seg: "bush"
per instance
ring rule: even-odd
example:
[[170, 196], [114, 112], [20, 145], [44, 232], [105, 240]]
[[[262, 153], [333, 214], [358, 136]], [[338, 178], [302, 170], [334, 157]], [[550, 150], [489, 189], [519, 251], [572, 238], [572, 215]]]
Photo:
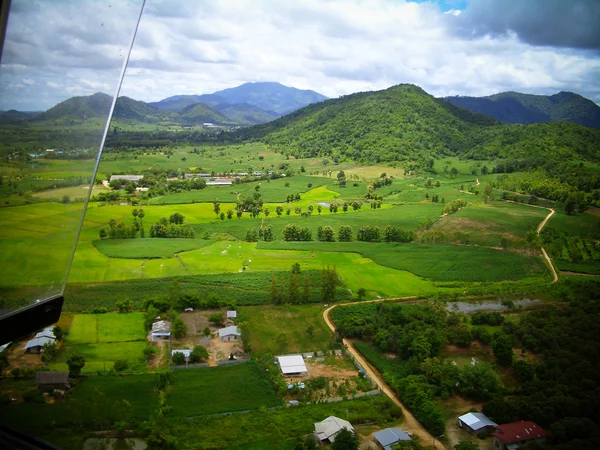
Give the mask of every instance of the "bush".
[[204, 346], [198, 345], [199, 346], [195, 346], [190, 356], [190, 361], [193, 363], [199, 362], [202, 360], [208, 360], [209, 356], [208, 352]]
[[174, 354], [173, 353], [172, 360], [175, 365], [184, 365], [185, 363], [185, 357], [183, 354], [183, 353], [178, 352]]
[[23, 394], [23, 398], [24, 402], [33, 403], [45, 403], [45, 400], [43, 395], [42, 392], [37, 389], [31, 389], [29, 390], [24, 392]]
[[117, 360], [114, 362], [113, 369], [117, 372], [121, 372], [125, 371], [128, 367], [128, 362], [125, 360]]

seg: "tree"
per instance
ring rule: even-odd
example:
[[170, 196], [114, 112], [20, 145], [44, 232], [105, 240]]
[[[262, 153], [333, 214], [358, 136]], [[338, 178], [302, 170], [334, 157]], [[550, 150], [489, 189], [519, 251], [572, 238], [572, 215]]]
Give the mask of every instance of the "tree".
[[175, 352], [177, 353], [174, 353], [171, 359], [175, 365], [181, 365], [185, 364], [185, 358], [184, 354], [180, 352]]
[[121, 372], [125, 371], [128, 367], [128, 362], [125, 360], [119, 359], [121, 360], [117, 360], [114, 362], [113, 369], [117, 372]]
[[363, 288], [359, 288], [357, 292], [358, 299], [359, 301], [363, 299], [364, 298], [366, 294], [366, 290]]
[[232, 219], [233, 215], [233, 210], [229, 209], [228, 208], [226, 215], [228, 220]]
[[58, 341], [62, 341], [65, 335], [65, 333], [63, 329], [59, 326], [54, 326], [52, 330], [53, 333]]
[[293, 304], [298, 303], [299, 298], [298, 295], [298, 274], [296, 273], [291, 273], [290, 276], [289, 280], [288, 293], [288, 298], [289, 302]]
[[571, 215], [574, 213], [577, 206], [577, 200], [576, 195], [572, 193], [567, 196], [563, 206], [566, 214]]
[[62, 199], [62, 203], [65, 204], [71, 203], [70, 202], [70, 196], [66, 195], [64, 195]]
[[221, 312], [211, 314], [208, 318], [209, 322], [218, 327], [218, 326], [222, 325], [222, 324], [224, 320], [224, 314]]
[[105, 229], [103, 228], [102, 227], [99, 231], [99, 235], [100, 239], [105, 239], [107, 237], [107, 233]]
[[294, 263], [291, 268], [291, 272], [295, 274], [299, 274], [301, 271], [301, 267], [299, 263]]
[[73, 378], [77, 377], [81, 374], [81, 370], [85, 365], [85, 360], [83, 356], [79, 355], [72, 355], [67, 361], [69, 369], [69, 376]]
[[512, 338], [508, 335], [502, 333], [493, 340], [492, 345], [493, 352], [495, 357], [500, 364], [508, 366], [512, 365], [513, 357], [512, 345], [513, 346]]
[[283, 207], [280, 205], [278, 205], [275, 210], [278, 217], [282, 217], [281, 216], [283, 212]]
[[182, 338], [186, 336], [187, 334], [187, 327], [186, 325], [181, 318], [177, 315], [176, 314], [172, 321], [172, 329], [173, 335], [177, 338]]
[[220, 212], [220, 203], [216, 200], [214, 200], [213, 203], [213, 210], [215, 214], [216, 215], [218, 216]]
[[315, 327], [313, 325], [309, 325], [306, 330], [306, 333], [312, 338], [314, 334], [314, 331]]
[[352, 239], [352, 229], [351, 227], [347, 225], [342, 225], [344, 226], [341, 226], [338, 232], [338, 240], [341, 242], [350, 242]]
[[323, 301], [327, 303], [334, 300], [335, 296], [336, 289], [339, 283], [339, 279], [335, 265], [332, 269], [328, 266], [322, 270], [322, 285], [321, 296]]
[[169, 221], [171, 224], [182, 225], [184, 221], [184, 216], [180, 213], [175, 213], [170, 216]]
[[208, 352], [206, 348], [200, 345], [196, 345], [198, 346], [195, 346], [190, 355], [190, 361], [193, 363], [199, 362], [203, 360], [208, 360], [209, 356]]
[[479, 446], [475, 443], [473, 441], [467, 440], [469, 441], [460, 441], [459, 444], [458, 444], [454, 446], [454, 450], [479, 450]]
[[489, 183], [487, 183], [484, 188], [484, 195], [485, 199], [493, 200], [493, 189], [491, 184]]
[[335, 441], [331, 445], [331, 450], [358, 450], [359, 440], [357, 436], [351, 431], [346, 428], [342, 428], [335, 436]]

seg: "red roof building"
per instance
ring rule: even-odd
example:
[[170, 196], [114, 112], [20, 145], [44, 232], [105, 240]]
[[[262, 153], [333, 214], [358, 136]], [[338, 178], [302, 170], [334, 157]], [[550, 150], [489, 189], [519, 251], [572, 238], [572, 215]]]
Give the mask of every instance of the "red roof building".
[[520, 421], [497, 426], [496, 431], [494, 434], [494, 445], [500, 450], [515, 450], [527, 442], [534, 440], [546, 438], [550, 433], [533, 422], [529, 421]]

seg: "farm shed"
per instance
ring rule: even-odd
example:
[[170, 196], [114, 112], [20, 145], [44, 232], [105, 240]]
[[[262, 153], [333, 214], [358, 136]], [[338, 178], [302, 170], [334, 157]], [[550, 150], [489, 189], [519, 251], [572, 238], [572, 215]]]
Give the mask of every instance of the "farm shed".
[[379, 444], [379, 446], [385, 450], [391, 450], [392, 446], [399, 442], [403, 442], [410, 441], [411, 437], [404, 431], [398, 428], [388, 428], [378, 432], [374, 434], [374, 438], [375, 442]]
[[529, 421], [522, 421], [499, 425], [496, 432], [494, 434], [494, 446], [501, 450], [515, 450], [519, 448], [519, 446], [534, 440], [538, 440], [543, 441], [550, 433], [533, 422]]
[[289, 355], [287, 356], [281, 356], [277, 357], [278, 363], [283, 374], [283, 375], [292, 376], [296, 375], [297, 376], [306, 375], [308, 371], [304, 362], [302, 355]]
[[36, 373], [36, 384], [39, 389], [43, 391], [66, 390], [70, 388], [68, 376], [68, 372], [64, 371], [60, 372], [45, 371], [41, 371]]
[[490, 419], [483, 413], [468, 413], [463, 415], [458, 418], [459, 426], [464, 429], [468, 431], [476, 434], [480, 434], [484, 433], [488, 429], [495, 429], [498, 425]]
[[54, 343], [56, 339], [44, 337], [35, 338], [27, 342], [24, 348], [26, 353], [41, 353], [45, 344], [50, 343]]
[[321, 422], [314, 423], [315, 430], [314, 434], [321, 444], [333, 443], [335, 440], [335, 436], [344, 428], [354, 433], [354, 429], [351, 424], [347, 421], [334, 416], [330, 416]]
[[40, 338], [45, 337], [53, 339], [56, 339], [56, 337], [53, 331], [53, 327], [48, 327], [43, 330], [39, 332], [35, 335], [35, 338]]
[[237, 318], [237, 312], [235, 311], [227, 311], [226, 313], [226, 317], [229, 319]]
[[233, 183], [234, 182], [230, 179], [217, 179], [210, 181], [206, 181], [206, 185], [208, 186], [215, 185], [232, 185]]
[[161, 320], [152, 324], [152, 329], [151, 334], [152, 340], [162, 339], [166, 339], [170, 337], [171, 325], [168, 321]]
[[11, 343], [12, 342], [9, 342], [0, 346], [0, 353], [1, 353], [6, 350]]
[[143, 175], [113, 175], [110, 177], [110, 181], [118, 180], [125, 181], [137, 182], [142, 179], [143, 179]]
[[237, 326], [230, 326], [221, 329], [218, 331], [220, 342], [226, 342], [239, 341], [240, 337], [241, 337], [241, 333]]

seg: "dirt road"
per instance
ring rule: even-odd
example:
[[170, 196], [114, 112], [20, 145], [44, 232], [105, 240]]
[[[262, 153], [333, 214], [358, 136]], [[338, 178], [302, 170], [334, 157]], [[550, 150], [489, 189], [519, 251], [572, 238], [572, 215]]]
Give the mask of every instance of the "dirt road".
[[[553, 264], [549, 256], [543, 247], [541, 249], [544, 257], [548, 263], [552, 271], [553, 275], [553, 283], [556, 283], [558, 280], [558, 276]], [[544, 208], [549, 210], [550, 212], [546, 217], [539, 225], [536, 230], [537, 234], [539, 235], [545, 225], [550, 218], [555, 212], [555, 210], [551, 208]], [[534, 204], [529, 206], [535, 206]]]
[[[350, 340], [343, 339], [343, 343], [350, 354], [357, 360], [367, 373], [372, 380], [376, 383], [380, 390], [384, 393], [402, 410], [404, 421], [403, 428], [407, 431], [411, 432], [418, 437], [423, 445], [432, 445], [434, 441], [434, 437], [416, 420], [412, 414], [399, 400], [390, 386], [386, 384], [379, 373], [373, 368], [369, 364], [355, 348]], [[378, 300], [346, 303], [332, 306], [326, 309], [323, 313], [323, 319], [331, 330], [335, 333], [336, 329], [329, 316], [329, 312], [335, 307], [357, 303], [380, 302], [385, 300], [379, 298]], [[435, 447], [440, 450], [445, 450], [445, 448], [439, 441], [435, 440]]]

